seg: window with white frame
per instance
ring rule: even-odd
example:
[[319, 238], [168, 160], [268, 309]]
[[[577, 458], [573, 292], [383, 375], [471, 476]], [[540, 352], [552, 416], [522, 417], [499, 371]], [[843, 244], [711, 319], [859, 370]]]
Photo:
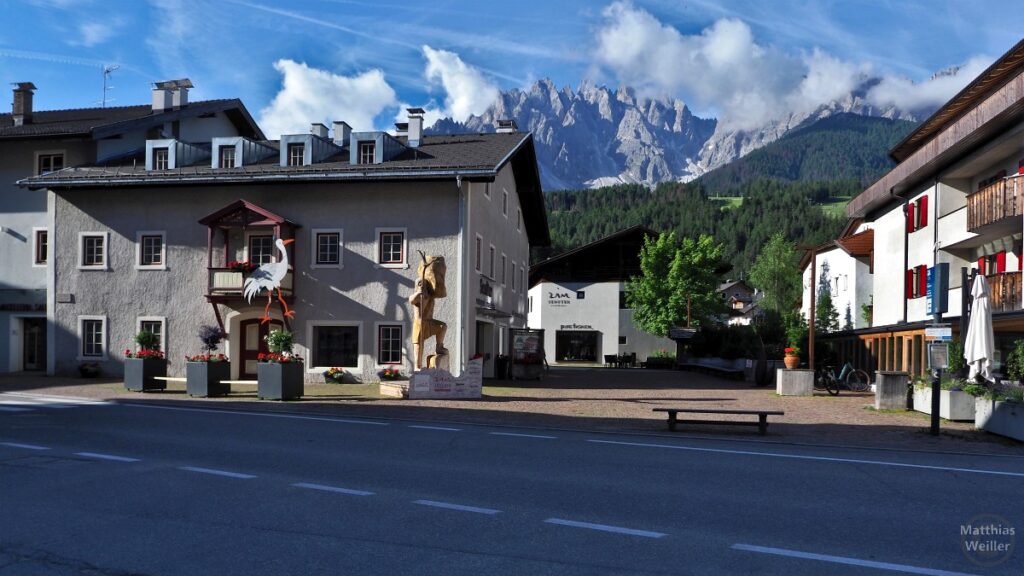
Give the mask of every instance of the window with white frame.
[[235, 167], [235, 153], [236, 149], [234, 145], [222, 145], [219, 149], [219, 167], [224, 168], [231, 168]]
[[107, 269], [107, 252], [108, 234], [101, 232], [80, 232], [79, 249], [79, 269]]
[[313, 256], [311, 265], [315, 268], [320, 267], [341, 267], [342, 263], [342, 250], [343, 234], [341, 229], [314, 229], [312, 233]]
[[496, 251], [494, 245], [489, 245], [489, 271], [488, 275], [492, 280], [496, 277], [495, 273], [496, 257]]
[[502, 208], [503, 215], [507, 217], [508, 215], [508, 191], [503, 189]]
[[520, 276], [520, 286], [522, 287], [522, 291], [525, 292], [527, 291], [526, 282], [525, 269], [522, 267], [519, 268]]
[[274, 245], [273, 236], [269, 234], [255, 234], [248, 237], [248, 258], [249, 262], [257, 266], [272, 262], [274, 261]]
[[80, 359], [87, 360], [105, 360], [107, 356], [106, 341], [106, 316], [80, 316], [79, 321]]
[[477, 234], [475, 241], [475, 269], [478, 273], [482, 271], [482, 250], [483, 240], [481, 236]]
[[165, 232], [161, 231], [146, 231], [137, 233], [137, 267], [140, 269], [166, 269], [165, 246]]
[[516, 227], [517, 231], [521, 231], [522, 218], [522, 214], [521, 209], [517, 209], [517, 222]]
[[303, 143], [290, 143], [287, 147], [287, 166], [300, 166], [304, 165], [304, 151], [305, 147]]
[[510, 266], [511, 284], [511, 290], [515, 293], [517, 284], [516, 279], [516, 265], [515, 261], [512, 261]]
[[378, 245], [378, 264], [387, 267], [401, 267], [406, 265], [406, 233], [404, 229], [378, 229], [377, 233]]
[[37, 170], [37, 174], [42, 175], [63, 169], [64, 165], [64, 153], [41, 153], [38, 155]]
[[503, 253], [501, 257], [501, 280], [502, 286], [506, 284], [507, 259], [507, 256]]
[[353, 324], [314, 324], [311, 328], [311, 355], [312, 365], [319, 368], [338, 367], [358, 367], [360, 326]]
[[152, 148], [153, 160], [152, 165], [154, 170], [166, 170], [169, 166], [169, 148], [166, 147]]
[[373, 164], [375, 161], [375, 148], [376, 144], [375, 141], [364, 141], [358, 143], [358, 164]]
[[166, 352], [166, 329], [165, 331], [166, 319], [163, 317], [139, 317], [137, 320], [137, 332], [145, 331], [154, 334], [157, 338], [160, 350]]
[[33, 240], [34, 244], [33, 249], [33, 266], [45, 266], [48, 261], [48, 230], [44, 228], [34, 228]]
[[403, 340], [403, 325], [378, 325], [377, 352], [377, 363], [382, 365], [389, 364], [402, 364]]

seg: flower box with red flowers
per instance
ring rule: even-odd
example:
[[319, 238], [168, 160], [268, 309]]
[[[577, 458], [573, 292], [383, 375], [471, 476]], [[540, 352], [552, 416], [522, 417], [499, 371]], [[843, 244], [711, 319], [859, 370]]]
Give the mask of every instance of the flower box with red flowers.
[[191, 356], [186, 355], [185, 358], [186, 362], [210, 363], [223, 362], [228, 362], [228, 358], [223, 354], [199, 354]]
[[226, 267], [232, 271], [247, 274], [255, 270], [258, 266], [252, 262], [246, 261], [234, 261], [234, 260], [227, 263]]
[[381, 380], [388, 381], [403, 380], [404, 376], [399, 370], [390, 368], [385, 368], [377, 373]]
[[277, 363], [281, 364], [294, 363], [299, 363], [303, 362], [302, 357], [293, 354], [281, 353], [259, 353], [257, 357], [258, 362], [263, 363]]
[[158, 378], [165, 378], [167, 374], [167, 361], [163, 352], [158, 350], [145, 349], [134, 352], [126, 348], [124, 364], [124, 382], [125, 388], [131, 391], [143, 392], [157, 390], [162, 390], [166, 388], [166, 381]]

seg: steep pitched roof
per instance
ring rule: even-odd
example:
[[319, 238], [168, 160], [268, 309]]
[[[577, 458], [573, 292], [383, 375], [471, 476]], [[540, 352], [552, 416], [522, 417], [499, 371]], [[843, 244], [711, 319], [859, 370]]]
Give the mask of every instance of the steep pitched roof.
[[15, 126], [11, 112], [0, 114], [0, 140], [28, 138], [73, 137], [102, 138], [137, 129], [142, 129], [185, 118], [189, 118], [216, 112], [225, 112], [244, 136], [261, 139], [264, 135], [239, 99], [221, 99], [193, 102], [182, 108], [154, 113], [150, 105], [33, 111], [31, 122], [20, 126]]
[[[620, 231], [590, 243], [564, 252], [531, 266], [529, 284], [532, 286], [543, 280], [574, 280], [589, 281], [622, 280], [639, 273], [639, 253], [645, 238], [657, 236], [656, 232], [643, 226], [638, 225]], [[636, 248], [625, 253], [621, 250], [612, 251], [608, 249], [617, 245], [628, 245]]]

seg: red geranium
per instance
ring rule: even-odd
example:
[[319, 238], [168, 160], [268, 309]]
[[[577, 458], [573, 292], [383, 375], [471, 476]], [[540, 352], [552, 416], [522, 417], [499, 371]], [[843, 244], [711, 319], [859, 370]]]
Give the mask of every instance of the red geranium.
[[198, 354], [200, 355], [189, 356], [185, 356], [186, 362], [201, 362], [205, 363], [216, 362], [227, 362], [228, 358], [223, 354]]
[[260, 362], [273, 363], [298, 363], [304, 361], [300, 356], [291, 354], [267, 353], [259, 353], [256, 359]]
[[145, 349], [134, 352], [129, 349], [125, 349], [125, 357], [128, 358], [151, 359], [164, 359], [165, 357], [164, 353], [159, 350], [151, 350]]

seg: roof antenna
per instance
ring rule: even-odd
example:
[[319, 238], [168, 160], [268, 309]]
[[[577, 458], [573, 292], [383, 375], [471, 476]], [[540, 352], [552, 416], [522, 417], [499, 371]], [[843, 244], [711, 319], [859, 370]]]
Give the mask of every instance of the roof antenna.
[[112, 86], [108, 86], [108, 78], [112, 72], [117, 70], [121, 67], [117, 64], [113, 64], [111, 65], [105, 65], [102, 67], [103, 85], [103, 90], [101, 107], [105, 108], [107, 101], [107, 92], [113, 88]]

